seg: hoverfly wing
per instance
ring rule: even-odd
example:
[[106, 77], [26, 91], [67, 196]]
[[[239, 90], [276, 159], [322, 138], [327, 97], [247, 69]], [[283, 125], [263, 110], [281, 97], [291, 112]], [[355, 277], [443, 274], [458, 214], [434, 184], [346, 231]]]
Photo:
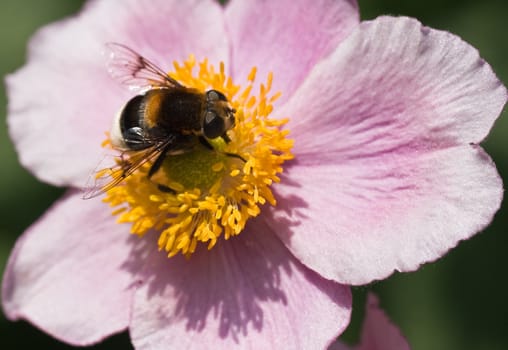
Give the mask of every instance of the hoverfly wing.
[[122, 44], [110, 42], [106, 44], [106, 53], [108, 56], [107, 68], [111, 76], [122, 84], [127, 85], [131, 90], [142, 91], [157, 87], [184, 87], [155, 64], [128, 47]]
[[138, 151], [126, 151], [121, 153], [120, 156], [106, 157], [101, 162], [94, 172], [90, 175], [83, 192], [82, 199], [90, 199], [98, 196], [108, 191], [119, 184], [134, 172], [146, 163], [155, 161], [159, 156], [168, 146], [173, 140], [169, 139], [164, 142], [160, 142], [146, 149]]
[[[89, 176], [86, 184], [83, 190], [82, 197], [84, 199], [89, 199], [94, 198], [106, 192], [112, 188], [120, 183], [127, 176], [123, 176], [123, 167], [120, 163], [110, 166], [104, 166], [105, 160], [102, 160], [94, 172]], [[110, 159], [111, 157], [106, 156], [105, 159]]]

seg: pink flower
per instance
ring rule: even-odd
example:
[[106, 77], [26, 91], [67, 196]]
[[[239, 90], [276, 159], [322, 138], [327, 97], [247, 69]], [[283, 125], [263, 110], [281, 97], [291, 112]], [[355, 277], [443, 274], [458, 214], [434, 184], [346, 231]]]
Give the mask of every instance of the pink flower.
[[[463, 239], [467, 239], [488, 225], [502, 200], [502, 182], [491, 160], [480, 146], [506, 102], [506, 90], [475, 49], [452, 34], [427, 28], [411, 18], [382, 17], [360, 24], [355, 0], [266, 2], [231, 0], [225, 8], [212, 1], [126, 1], [120, 3], [96, 0], [88, 3], [78, 16], [42, 28], [31, 41], [27, 65], [7, 78], [9, 101], [8, 126], [22, 163], [43, 181], [71, 189], [17, 241], [4, 275], [2, 304], [8, 318], [28, 320], [56, 338], [79, 346], [93, 343], [128, 328], [135, 348], [229, 348], [236, 345], [248, 348], [326, 348], [349, 323], [351, 296], [348, 284], [357, 285], [388, 277], [393, 271], [413, 271], [426, 262], [436, 260]], [[261, 80], [273, 72], [272, 90], [283, 94], [273, 105], [270, 122], [290, 118], [283, 128], [295, 142], [289, 158], [266, 179], [262, 193], [252, 186], [249, 195], [268, 204], [248, 207], [249, 221], [226, 242], [219, 224], [216, 246], [184, 244], [189, 260], [180, 255], [167, 259], [173, 248], [167, 235], [160, 248], [168, 252], [156, 252], [161, 228], [152, 222], [153, 212], [143, 221], [129, 211], [128, 224], [119, 224], [101, 199], [83, 200], [79, 191], [105, 151], [100, 147], [116, 113], [134, 95], [109, 76], [100, 53], [107, 42], [121, 42], [168, 70], [172, 61], [182, 62], [192, 54], [200, 61], [206, 58], [219, 71], [219, 62], [224, 61], [225, 73], [243, 88], [251, 82], [246, 78], [254, 65]], [[250, 115], [249, 107], [230, 91], [229, 100], [238, 107], [238, 128], [248, 129], [240, 117]], [[286, 150], [255, 159], [261, 164]], [[251, 155], [237, 144], [243, 140], [233, 137], [232, 146]], [[142, 201], [127, 210], [146, 209]], [[128, 236], [131, 229], [144, 238]], [[201, 216], [197, 224], [208, 224]]]
[[366, 313], [361, 334], [361, 338], [360, 342], [357, 346], [351, 347], [341, 342], [337, 342], [330, 347], [329, 350], [409, 350], [410, 347], [407, 341], [396, 326], [391, 322], [383, 311], [379, 306], [379, 300], [374, 294], [370, 293], [368, 294]]

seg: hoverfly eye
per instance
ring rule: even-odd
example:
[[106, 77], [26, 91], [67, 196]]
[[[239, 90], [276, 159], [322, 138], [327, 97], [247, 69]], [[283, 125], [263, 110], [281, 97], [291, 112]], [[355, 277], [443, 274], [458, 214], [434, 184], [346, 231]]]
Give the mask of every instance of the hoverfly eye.
[[210, 102], [219, 101], [227, 101], [227, 99], [224, 94], [219, 91], [215, 90], [211, 90], [207, 91], [207, 100]]
[[210, 139], [213, 139], [223, 135], [225, 131], [225, 124], [223, 118], [217, 115], [217, 113], [213, 111], [207, 111], [205, 115], [203, 129], [204, 136]]

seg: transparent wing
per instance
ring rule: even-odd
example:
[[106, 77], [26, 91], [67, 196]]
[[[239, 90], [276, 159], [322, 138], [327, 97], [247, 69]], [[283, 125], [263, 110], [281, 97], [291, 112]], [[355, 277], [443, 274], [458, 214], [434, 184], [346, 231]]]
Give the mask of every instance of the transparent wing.
[[157, 158], [168, 146], [173, 140], [169, 139], [164, 142], [160, 142], [149, 148], [139, 151], [127, 151], [123, 152], [118, 156], [114, 157], [113, 165], [105, 165], [111, 158], [106, 157], [97, 168], [95, 172], [91, 174], [83, 191], [83, 199], [90, 199], [98, 196], [106, 192], [116, 186], [138, 169], [148, 162], [154, 162]]
[[132, 90], [141, 91], [156, 87], [184, 87], [172, 78], [156, 65], [125, 45], [117, 43], [106, 43], [106, 52], [108, 56], [108, 61], [107, 63], [108, 71], [113, 78], [122, 84], [126, 85]]

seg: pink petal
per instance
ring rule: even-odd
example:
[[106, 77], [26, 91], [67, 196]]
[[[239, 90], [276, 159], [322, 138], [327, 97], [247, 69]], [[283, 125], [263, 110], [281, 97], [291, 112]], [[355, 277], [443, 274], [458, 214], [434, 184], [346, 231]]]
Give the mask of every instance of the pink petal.
[[282, 101], [291, 96], [294, 91], [304, 79], [314, 64], [332, 51], [358, 24], [359, 18], [357, 2], [353, 0], [328, 0], [308, 2], [303, 0], [265, 1], [257, 1], [233, 0], [226, 6], [226, 20], [227, 30], [232, 42], [233, 77], [237, 80], [245, 79], [253, 66], [257, 66], [259, 79], [264, 81], [270, 71], [274, 72], [273, 92], [282, 91]]
[[167, 348], [198, 349], [228, 349], [232, 348], [253, 349], [315, 349], [324, 348], [338, 336], [349, 323], [351, 300], [349, 288], [324, 279], [301, 265], [266, 227], [254, 223], [248, 230], [226, 242], [220, 242], [211, 251], [199, 250], [189, 260], [179, 256], [168, 260], [163, 253], [156, 254], [148, 272], [147, 282], [136, 293], [131, 332], [133, 343], [137, 349]]
[[329, 350], [346, 350], [350, 349], [361, 350], [409, 350], [410, 348], [409, 344], [400, 331], [388, 318], [384, 312], [379, 306], [378, 298], [373, 294], [369, 292], [367, 304], [366, 315], [363, 325], [360, 344], [358, 346], [350, 347], [340, 342], [337, 342], [330, 347]]
[[102, 54], [105, 42], [114, 41], [128, 45], [164, 68], [169, 69], [173, 61], [186, 59], [192, 52], [198, 60], [206, 56], [213, 62], [225, 59], [228, 45], [223, 29], [222, 8], [214, 1], [142, 1], [128, 0], [121, 3], [108, 1], [93, 1], [87, 4], [78, 16], [49, 25], [41, 29], [30, 42], [28, 64], [7, 78], [7, 85], [9, 101], [9, 130], [23, 165], [35, 173], [39, 179], [57, 185], [83, 186], [91, 172], [95, 169], [104, 151], [100, 145], [110, 127], [115, 114], [133, 94], [109, 77]]
[[370, 293], [368, 296], [366, 317], [364, 321], [360, 345], [354, 349], [359, 350], [410, 350], [410, 347], [407, 341], [400, 331], [388, 318], [384, 312], [379, 306], [379, 300], [374, 294]]
[[361, 164], [351, 162], [335, 165], [304, 166], [294, 167], [289, 170], [288, 181], [296, 185], [283, 185], [278, 187], [279, 208], [273, 217], [267, 219], [292, 252], [305, 264], [325, 277], [344, 283], [361, 284], [386, 277], [394, 271], [414, 271], [423, 263], [438, 259], [461, 240], [466, 239], [485, 228], [499, 208], [502, 197], [502, 182], [490, 158], [479, 148], [464, 146], [415, 156], [415, 158], [402, 157], [385, 163], [371, 159]]
[[[305, 264], [325, 277], [347, 284], [361, 284], [386, 277], [395, 270], [412, 272], [422, 264], [439, 258], [460, 241], [469, 238], [489, 224], [502, 199], [502, 183], [492, 162], [481, 148], [468, 144], [480, 142], [487, 134], [506, 101], [506, 91], [487, 65], [480, 59], [476, 50], [450, 34], [421, 27], [417, 21], [406, 18], [380, 18], [372, 22], [362, 24], [360, 30], [347, 39], [335, 53], [313, 71], [302, 88], [286, 106], [284, 115], [293, 115], [291, 131], [295, 139], [296, 161], [287, 170], [287, 178], [278, 185], [279, 205], [269, 223], [298, 258]], [[322, 90], [316, 90], [319, 82], [323, 84]]]
[[506, 89], [474, 48], [452, 34], [424, 27], [416, 20], [409, 18], [381, 17], [373, 21], [365, 22], [338, 47], [336, 51], [316, 66], [291, 100], [277, 114], [291, 117], [289, 128], [293, 136], [298, 138], [295, 145], [297, 154], [324, 153], [324, 145], [331, 159], [337, 159], [337, 153], [344, 157], [372, 156], [383, 151], [390, 155], [395, 147], [422, 151], [467, 143], [479, 143], [484, 139], [502, 110], [507, 98]]
[[351, 350], [355, 348], [353, 347], [351, 347], [344, 343], [340, 341], [337, 341], [328, 348], [328, 350]]
[[127, 227], [115, 223], [105, 204], [99, 201], [83, 201], [78, 194], [72, 192], [58, 202], [18, 240], [9, 260], [3, 279], [2, 290], [2, 303], [5, 314], [10, 319], [25, 319], [62, 341], [77, 345], [85, 345], [97, 342], [113, 333], [125, 330], [129, 323], [133, 291], [136, 285], [134, 275], [136, 268], [127, 266], [126, 262], [132, 249]]

